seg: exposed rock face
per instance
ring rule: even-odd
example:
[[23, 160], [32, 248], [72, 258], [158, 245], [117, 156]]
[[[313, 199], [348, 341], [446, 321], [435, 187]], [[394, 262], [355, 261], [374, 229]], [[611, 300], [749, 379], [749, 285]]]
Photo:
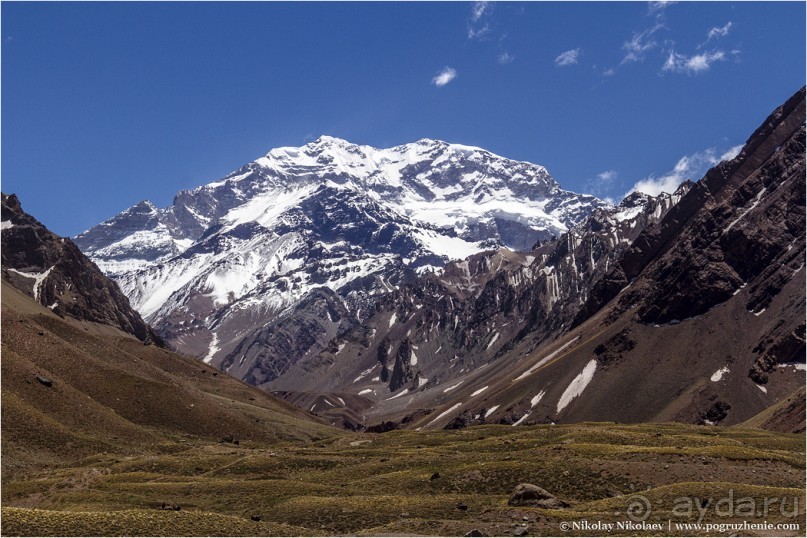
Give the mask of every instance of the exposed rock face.
[[[321, 353], [317, 364], [345, 373], [337, 377], [311, 376], [312, 368], [292, 368], [267, 385], [277, 391], [289, 387], [303, 391], [369, 391], [380, 397], [383, 393], [413, 394], [450, 385], [453, 380], [497, 360], [521, 341], [533, 349], [546, 339], [570, 326], [579, 312], [588, 291], [618, 259], [645, 227], [658, 222], [691, 186], [685, 182], [676, 193], [652, 197], [641, 194], [631, 195], [618, 207], [595, 210], [591, 217], [559, 238], [540, 242], [527, 255], [503, 249], [475, 254], [462, 261], [448, 263], [440, 274], [424, 274], [416, 281], [378, 298], [366, 319], [354, 329], [338, 336], [335, 353], [327, 350]], [[484, 422], [474, 414], [459, 421], [456, 425], [478, 424]]]
[[[778, 366], [805, 364], [805, 324], [801, 322], [792, 332], [782, 335], [782, 328], [787, 325], [787, 320], [781, 320], [774, 328], [753, 350], [758, 356], [748, 374], [756, 383], [762, 385], [768, 382], [768, 374]], [[793, 320], [789, 320], [792, 325]]]
[[[177, 194], [171, 207], [161, 210], [144, 201], [75, 238], [77, 243], [110, 276], [117, 280], [136, 308], [172, 346], [253, 383], [266, 385], [296, 367], [308, 372], [329, 363], [316, 355], [328, 352], [330, 341], [347, 333], [376, 313], [377, 299], [454, 259], [500, 246], [526, 250], [537, 241], [563, 233], [605, 204], [591, 196], [563, 191], [542, 166], [502, 158], [481, 149], [427, 140], [388, 149], [374, 149], [327, 136], [300, 148], [278, 148], [215, 183]], [[385, 373], [402, 386], [413, 381], [417, 372], [400, 362], [393, 377], [398, 341]]]
[[[805, 92], [803, 87], [756, 130], [736, 159], [715, 166], [657, 221], [638, 229], [627, 247], [608, 260], [608, 267], [587, 280], [585, 253], [595, 253], [589, 265], [598, 266], [597, 249], [589, 247], [572, 259], [562, 237], [543, 263], [558, 277], [559, 299], [549, 306], [538, 294], [532, 304], [534, 313], [497, 360], [506, 364], [492, 364], [488, 374], [466, 376], [470, 385], [441, 400], [444, 419], [433, 426], [472, 424], [480, 420], [518, 424], [565, 420], [605, 420], [628, 421], [670, 420], [727, 425], [741, 423], [804, 386], [805, 252]], [[804, 423], [797, 415], [803, 408], [794, 403], [782, 411], [783, 424]], [[596, 231], [597, 210], [586, 226]], [[548, 284], [539, 277], [531, 281], [538, 287]]]
[[16, 195], [2, 194], [2, 266], [3, 278], [8, 280], [16, 287], [56, 313], [78, 319], [111, 325], [135, 336], [142, 341], [161, 343], [161, 340], [130, 306], [129, 301], [114, 282], [107, 278], [78, 248], [70, 239], [59, 237], [52, 233], [33, 217], [24, 212]]
[[598, 362], [603, 365], [608, 365], [614, 363], [622, 358], [622, 354], [631, 350], [635, 347], [636, 343], [630, 336], [631, 333], [629, 329], [625, 329], [601, 344], [594, 348], [594, 352], [597, 356]]
[[805, 196], [805, 171], [804, 92], [800, 91], [776, 110], [749, 139], [741, 153], [733, 160], [716, 166], [684, 196], [660, 226], [649, 229], [637, 239], [604, 284], [597, 288], [593, 298], [594, 309], [614, 296], [632, 280], [638, 280], [620, 301], [622, 311], [639, 304], [638, 316], [644, 323], [663, 323], [695, 317], [731, 297], [740, 288], [750, 284], [751, 294], [747, 306], [753, 313], [764, 310], [772, 298], [802, 265], [804, 258]]
[[[539, 171], [513, 167], [515, 183], [499, 176], [489, 185], [479, 171], [502, 172], [497, 160], [456, 148], [435, 153], [419, 142], [397, 165], [396, 183], [368, 168], [372, 151], [321, 141], [296, 152], [275, 153], [227, 181], [193, 191], [194, 208], [222, 212], [183, 253], [121, 277], [137, 295], [157, 281], [178, 283], [170, 297], [139, 296], [171, 340], [242, 379], [308, 404], [330, 395], [354, 394], [361, 402], [343, 398], [345, 411], [321, 410], [352, 428], [459, 428], [482, 423], [533, 424], [569, 420], [667, 420], [728, 424], [741, 422], [804, 384], [794, 372], [803, 368], [804, 340], [805, 115], [803, 89], [767, 119], [736, 158], [712, 168], [699, 183], [684, 182], [676, 192], [653, 197], [636, 192], [616, 207], [591, 207], [587, 218], [556, 233], [528, 223], [539, 239], [527, 253], [501, 247], [505, 237], [532, 242], [535, 236], [493, 214], [445, 223], [427, 210], [462, 202], [473, 212], [507, 189], [533, 203], [529, 189], [544, 192]], [[475, 245], [463, 261], [450, 261], [437, 245]], [[304, 187], [292, 193], [269, 188], [278, 177], [297, 178]], [[540, 211], [570, 210], [575, 204], [547, 201]], [[239, 182], [255, 183], [256, 177], [265, 182], [247, 197]], [[402, 212], [379, 201], [387, 195], [408, 210]], [[224, 186], [239, 196], [212, 196]], [[360, 176], [369, 199], [353, 188]], [[413, 408], [431, 411], [416, 416]]]

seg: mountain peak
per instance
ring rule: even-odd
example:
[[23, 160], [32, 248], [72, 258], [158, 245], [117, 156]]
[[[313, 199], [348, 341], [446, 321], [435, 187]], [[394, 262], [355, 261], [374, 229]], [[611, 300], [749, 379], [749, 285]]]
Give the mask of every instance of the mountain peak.
[[347, 146], [351, 146], [356, 145], [344, 139], [328, 135], [322, 135], [312, 142], [307, 143], [306, 146], [321, 146], [326, 145]]

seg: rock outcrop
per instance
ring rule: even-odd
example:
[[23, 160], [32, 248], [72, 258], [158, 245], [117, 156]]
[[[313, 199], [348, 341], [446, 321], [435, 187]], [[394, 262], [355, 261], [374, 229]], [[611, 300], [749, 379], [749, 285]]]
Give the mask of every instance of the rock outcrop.
[[130, 305], [128, 299], [120, 290], [116, 283], [105, 276], [78, 248], [72, 240], [55, 235], [38, 221], [23, 210], [17, 196], [2, 194], [2, 268], [3, 278], [44, 306], [50, 308], [54, 313], [88, 321], [111, 325], [135, 336], [145, 343], [162, 343], [162, 341]]

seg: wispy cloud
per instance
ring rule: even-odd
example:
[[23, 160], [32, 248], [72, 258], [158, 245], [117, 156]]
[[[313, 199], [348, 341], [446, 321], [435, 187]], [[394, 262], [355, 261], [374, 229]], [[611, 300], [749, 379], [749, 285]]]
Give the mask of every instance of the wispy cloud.
[[497, 59], [498, 63], [503, 64], [508, 64], [512, 62], [515, 58], [515, 57], [507, 52], [504, 52], [499, 55]]
[[651, 39], [654, 34], [664, 26], [660, 24], [655, 25], [638, 33], [634, 33], [633, 37], [628, 41], [624, 42], [622, 48], [626, 52], [620, 64], [621, 65], [631, 62], [635, 62], [643, 60], [647, 52], [658, 46], [657, 42]]
[[662, 13], [667, 7], [678, 2], [670, 0], [662, 0], [658, 1], [652, 1], [648, 2], [648, 13], [654, 15]]
[[730, 20], [724, 26], [720, 27], [713, 27], [708, 31], [706, 40], [697, 46], [697, 49], [700, 49], [714, 39], [719, 39], [727, 36], [733, 24]]
[[662, 192], [673, 193], [683, 181], [688, 179], [696, 181], [702, 177], [708, 169], [725, 160], [732, 160], [741, 150], [743, 145], [737, 145], [719, 154], [715, 147], [680, 158], [672, 170], [658, 177], [651, 175], [637, 182], [626, 195], [632, 192], [637, 191], [656, 196]]
[[577, 48], [563, 52], [555, 58], [555, 62], [556, 66], [567, 66], [577, 64], [581, 49]]
[[697, 54], [689, 57], [685, 55], [677, 53], [671, 49], [668, 56], [662, 67], [662, 71], [666, 71], [678, 73], [697, 74], [703, 72], [708, 71], [713, 63], [725, 60], [727, 55], [721, 50], [708, 51], [701, 54]]
[[442, 87], [446, 85], [452, 81], [457, 77], [457, 71], [453, 68], [446, 66], [432, 79], [432, 84], [438, 87]]
[[606, 170], [596, 175], [594, 179], [589, 179], [584, 186], [585, 191], [604, 200], [613, 205], [615, 201], [609, 195], [614, 189], [618, 174], [615, 170]]
[[710, 29], [707, 35], [707, 41], [711, 39], [716, 38], [724, 37], [728, 34], [732, 24], [730, 20], [727, 24], [722, 27], [718, 28], [719, 27], [714, 27]]
[[471, 20], [476, 23], [485, 14], [489, 7], [489, 2], [485, 1], [477, 1], [472, 4]]
[[734, 159], [740, 152], [744, 146], [743, 144], [739, 144], [728, 149], [719, 157], [719, 161], [726, 161]]
[[492, 10], [491, 3], [484, 1], [477, 1], [472, 4], [470, 16], [468, 20], [467, 31], [467, 35], [469, 39], [479, 39], [489, 33], [491, 29], [489, 23], [485, 20]]
[[468, 35], [467, 33], [469, 39], [478, 39], [484, 36], [490, 32], [490, 27], [487, 23], [483, 26], [479, 27], [475, 27], [469, 26], [468, 29]]

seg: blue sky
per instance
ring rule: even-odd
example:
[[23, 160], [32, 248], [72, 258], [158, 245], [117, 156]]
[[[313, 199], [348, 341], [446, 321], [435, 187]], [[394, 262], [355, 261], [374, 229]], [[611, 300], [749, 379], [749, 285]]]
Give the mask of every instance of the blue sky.
[[145, 198], [167, 207], [176, 191], [213, 181], [278, 146], [299, 146], [323, 133], [383, 148], [427, 137], [482, 147], [504, 156], [543, 164], [564, 188], [618, 200], [636, 184], [653, 191], [687, 177], [699, 179], [705, 169], [745, 140], [769, 113], [805, 83], [805, 6], [804, 2], [620, 3], [257, 3], [44, 3], [2, 2], [2, 190], [19, 194], [24, 207], [60, 235], [74, 235]]

